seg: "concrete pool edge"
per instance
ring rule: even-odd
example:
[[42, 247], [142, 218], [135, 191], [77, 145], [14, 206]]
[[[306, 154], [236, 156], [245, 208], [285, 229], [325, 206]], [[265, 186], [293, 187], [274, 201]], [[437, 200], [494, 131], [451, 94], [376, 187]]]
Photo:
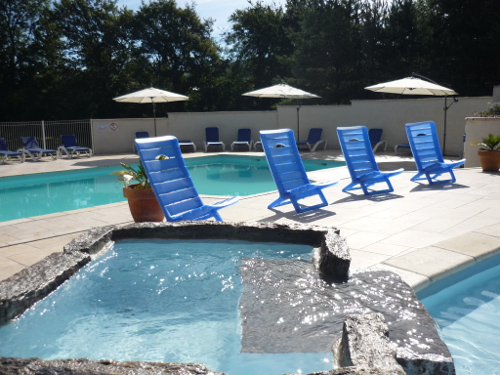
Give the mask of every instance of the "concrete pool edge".
[[[53, 291], [82, 267], [107, 249], [115, 241], [128, 238], [169, 238], [194, 239], [199, 238], [234, 239], [251, 241], [291, 243], [307, 245], [334, 253], [333, 266], [342, 273], [348, 271], [350, 260], [349, 250], [344, 240], [339, 240], [339, 230], [333, 227], [303, 224], [297, 224], [206, 222], [185, 222], [183, 223], [147, 223], [122, 226], [110, 226], [94, 228], [66, 245], [63, 253], [55, 253], [26, 269], [0, 283], [0, 321], [5, 322], [20, 314], [31, 305]], [[432, 358], [425, 356], [418, 359], [425, 366], [439, 367], [442, 374], [452, 374], [453, 362], [451, 358], [440, 354]], [[411, 367], [416, 358], [403, 352], [402, 361], [408, 359]], [[24, 366], [27, 360], [11, 358], [15, 366]], [[37, 360], [49, 366], [58, 361], [47, 361]], [[67, 360], [58, 363], [78, 363], [79, 360]], [[103, 361], [93, 361], [97, 367]], [[341, 368], [339, 374], [345, 374]], [[208, 370], [207, 374], [216, 374]], [[318, 262], [320, 270], [322, 262]], [[330, 263], [323, 267], [331, 267]], [[330, 371], [329, 374], [338, 373]]]

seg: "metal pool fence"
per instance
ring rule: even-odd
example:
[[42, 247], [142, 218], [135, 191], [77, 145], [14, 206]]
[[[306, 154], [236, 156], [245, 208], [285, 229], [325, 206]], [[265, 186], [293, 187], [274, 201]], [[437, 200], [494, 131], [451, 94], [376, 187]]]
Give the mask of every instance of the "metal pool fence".
[[62, 144], [60, 135], [75, 134], [78, 144], [81, 146], [93, 148], [93, 141], [90, 118], [84, 120], [35, 121], [29, 122], [0, 122], [0, 137], [4, 138], [10, 150], [16, 150], [24, 146], [20, 137], [31, 136], [35, 136], [40, 146], [44, 148], [52, 149], [56, 149]]

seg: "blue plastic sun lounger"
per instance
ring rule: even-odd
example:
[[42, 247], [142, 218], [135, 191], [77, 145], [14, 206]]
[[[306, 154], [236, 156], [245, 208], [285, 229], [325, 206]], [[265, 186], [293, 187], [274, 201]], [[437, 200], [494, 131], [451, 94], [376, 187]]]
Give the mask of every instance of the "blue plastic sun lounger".
[[[354, 126], [352, 127], [338, 127], [337, 132], [341, 147], [351, 178], [352, 182], [343, 189], [344, 192], [358, 189], [362, 189], [364, 194], [368, 195], [392, 192], [394, 189], [389, 179], [403, 172], [403, 168], [393, 171], [385, 172], [381, 172], [376, 162], [366, 126]], [[369, 188], [378, 183], [386, 183], [387, 189], [377, 190]]]
[[218, 221], [223, 221], [218, 210], [238, 202], [239, 197], [232, 197], [211, 205], [204, 205], [193, 183], [181, 152], [178, 140], [175, 136], [163, 136], [160, 137], [135, 139], [136, 145], [139, 155], [159, 203], [162, 208], [167, 221], [172, 222], [186, 220], [202, 220], [213, 218]]
[[31, 136], [32, 137], [21, 137], [24, 147], [17, 151], [24, 153], [23, 154], [28, 156], [34, 161], [38, 161], [45, 155], [51, 155], [54, 160], [57, 159], [57, 150], [49, 149], [44, 149], [40, 147], [35, 137]]
[[[467, 160], [463, 159], [453, 162], [444, 162], [443, 156], [440, 147], [435, 124], [433, 121], [424, 121], [426, 122], [410, 123], [405, 125], [407, 136], [414, 158], [418, 172], [410, 181], [422, 180], [426, 179], [431, 184], [455, 182], [456, 179], [452, 169], [464, 164]], [[442, 175], [446, 173], [450, 175], [450, 179], [437, 179]]]
[[387, 142], [386, 140], [382, 140], [383, 129], [377, 128], [372, 128], [368, 130], [368, 133], [372, 149], [374, 154], [380, 146], [384, 148], [383, 149], [385, 152], [387, 148]]
[[311, 128], [309, 132], [308, 139], [305, 141], [301, 141], [297, 142], [297, 146], [300, 148], [302, 146], [307, 146], [311, 152], [313, 152], [322, 144], [324, 145], [324, 149], [326, 149], [327, 145], [327, 140], [321, 139], [321, 137], [323, 129], [321, 128]]
[[58, 152], [60, 156], [64, 152], [68, 158], [72, 158], [73, 155], [80, 156], [80, 153], [83, 153], [90, 157], [92, 153], [92, 149], [88, 147], [79, 146], [76, 140], [76, 135], [61, 135], [61, 138], [63, 145], [58, 147]]
[[24, 162], [24, 155], [22, 152], [16, 151], [10, 151], [7, 146], [6, 142], [4, 138], [0, 138], [0, 156], [2, 156], [1, 163], [4, 164], [6, 160], [10, 160], [11, 157], [16, 157], [22, 162]]
[[204, 143], [205, 145], [205, 152], [207, 152], [209, 146], [221, 146], [223, 152], [225, 149], [225, 144], [221, 141], [220, 140], [219, 135], [219, 131], [218, 127], [207, 127], [205, 130], [206, 134], [206, 138]]
[[249, 151], [251, 150], [253, 141], [252, 142], [251, 135], [251, 129], [248, 129], [244, 128], [242, 129], [238, 129], [237, 141], [232, 142], [231, 146], [231, 150], [234, 151], [234, 147], [237, 146], [247, 146]]
[[[300, 213], [329, 205], [323, 193], [322, 189], [336, 184], [339, 181], [330, 181], [323, 184], [312, 184], [307, 176], [301, 157], [300, 157], [293, 131], [289, 129], [260, 131], [261, 140], [268, 164], [275, 183], [278, 189], [279, 197], [268, 206], [269, 209], [279, 206], [292, 203], [296, 212]], [[322, 202], [315, 205], [309, 206], [300, 205], [298, 200], [317, 195]]]

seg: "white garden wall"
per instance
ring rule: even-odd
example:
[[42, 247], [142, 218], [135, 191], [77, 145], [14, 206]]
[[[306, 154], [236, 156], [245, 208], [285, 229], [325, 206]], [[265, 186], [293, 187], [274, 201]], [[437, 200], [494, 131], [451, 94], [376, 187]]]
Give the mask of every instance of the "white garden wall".
[[[428, 98], [424, 99], [354, 100], [351, 105], [302, 105], [299, 112], [300, 140], [306, 139], [310, 127], [323, 127], [323, 138], [328, 139], [328, 148], [339, 148], [336, 127], [362, 125], [372, 128], [384, 128], [383, 138], [387, 140], [391, 151], [397, 143], [407, 143], [404, 127], [405, 123], [431, 120], [436, 122], [441, 142], [443, 137], [444, 109], [444, 98]], [[192, 140], [197, 146], [199, 150], [203, 150], [203, 142], [205, 138], [205, 127], [218, 126], [221, 139], [226, 145], [226, 151], [235, 139], [239, 128], [251, 128], [254, 140], [259, 140], [258, 131], [279, 128], [291, 128], [297, 132], [297, 106], [278, 106], [276, 111], [250, 111], [169, 113], [169, 118], [157, 118], [157, 135], [174, 135], [180, 139]], [[131, 152], [136, 131], [148, 131], [152, 137], [154, 133], [153, 118], [145, 119], [94, 119], [92, 127], [95, 153], [118, 153]], [[447, 118], [446, 155], [463, 155], [463, 136], [465, 129], [466, 117], [470, 117], [474, 112], [485, 110], [491, 101], [491, 97], [462, 97], [447, 110]]]

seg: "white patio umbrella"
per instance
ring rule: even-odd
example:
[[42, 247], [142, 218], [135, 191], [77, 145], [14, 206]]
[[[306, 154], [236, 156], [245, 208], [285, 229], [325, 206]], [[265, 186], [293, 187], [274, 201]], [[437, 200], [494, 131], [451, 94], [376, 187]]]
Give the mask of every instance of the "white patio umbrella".
[[300, 130], [299, 125], [299, 112], [300, 108], [299, 101], [301, 99], [305, 99], [320, 98], [320, 96], [307, 92], [284, 83], [281, 83], [276, 85], [245, 93], [241, 96], [247, 96], [265, 98], [278, 98], [297, 99], [297, 141], [299, 141]]
[[127, 94], [117, 97], [112, 99], [118, 102], [131, 103], [136, 103], [140, 104], [151, 103], [153, 104], [154, 128], [154, 132], [156, 137], [156, 111], [155, 107], [156, 103], [162, 103], [180, 101], [185, 101], [189, 100], [189, 97], [179, 94], [159, 89], [152, 87]]
[[455, 91], [449, 88], [439, 85], [425, 77], [419, 76], [426, 79], [419, 79], [415, 73], [413, 76], [393, 81], [387, 82], [365, 87], [365, 89], [376, 92], [406, 95], [445, 96], [444, 117], [443, 153], [445, 154], [447, 120], [447, 111], [452, 104], [458, 100], [455, 97], [449, 106], [447, 103], [447, 97], [458, 95]]

